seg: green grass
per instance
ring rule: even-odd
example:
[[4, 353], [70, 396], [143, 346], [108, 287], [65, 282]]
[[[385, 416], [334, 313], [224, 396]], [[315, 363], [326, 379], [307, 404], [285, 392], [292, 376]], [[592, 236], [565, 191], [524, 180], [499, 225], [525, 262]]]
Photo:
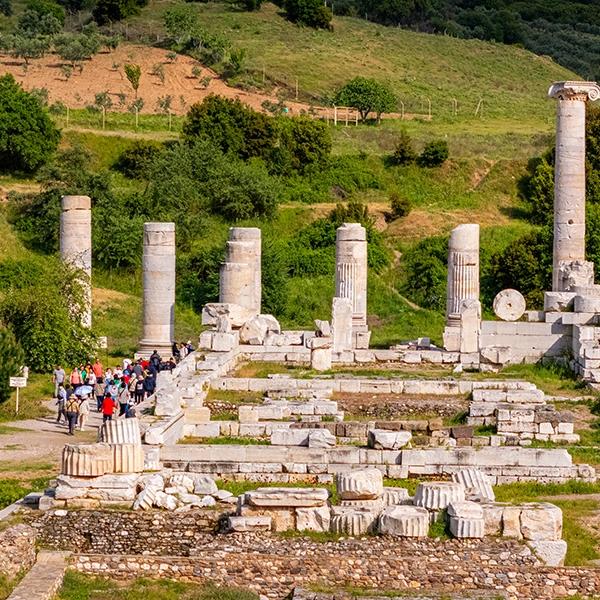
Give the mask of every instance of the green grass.
[[[28, 383], [27, 387], [20, 389], [19, 396], [19, 411], [18, 416], [15, 412], [16, 408], [16, 392], [13, 392], [10, 399], [0, 405], [0, 422], [29, 419], [33, 419], [49, 415], [48, 409], [41, 402], [51, 397], [54, 388], [49, 375], [41, 374], [30, 372]], [[4, 433], [11, 433], [5, 425]]]
[[567, 482], [559, 484], [545, 484], [537, 482], [517, 482], [494, 487], [497, 502], [513, 502], [517, 503], [531, 501], [544, 497], [565, 495], [600, 494], [600, 482], [593, 483], [576, 480], [571, 480]]
[[565, 564], [569, 566], [582, 566], [600, 558], [599, 548], [600, 538], [582, 525], [593, 515], [597, 515], [600, 508], [600, 503], [595, 500], [582, 499], [578, 500], [553, 501], [563, 512], [563, 538], [568, 544], [567, 554], [565, 558]]
[[208, 394], [205, 402], [222, 403], [230, 404], [236, 406], [248, 404], [262, 404], [262, 393], [257, 392], [226, 390], [217, 390], [211, 389]]
[[57, 600], [105, 600], [109, 598], [113, 600], [258, 600], [258, 596], [251, 592], [237, 588], [220, 588], [210, 583], [202, 584], [190, 583], [173, 580], [157, 580], [139, 579], [129, 582], [119, 582], [106, 578], [89, 576], [70, 571], [66, 571], [63, 585], [57, 595]]
[[[520, 121], [525, 128], [533, 124], [545, 125], [553, 112], [553, 106], [545, 100], [548, 83], [554, 80], [574, 78], [573, 74], [545, 58], [538, 57], [517, 47], [417, 33], [396, 28], [386, 28], [358, 19], [335, 17], [333, 33], [297, 27], [283, 19], [274, 5], [266, 3], [260, 11], [249, 13], [229, 10], [221, 4], [197, 5], [202, 25], [211, 31], [223, 33], [248, 52], [247, 67], [258, 74], [264, 69], [269, 80], [279, 82], [292, 89], [297, 78], [303, 98], [321, 98], [329, 95], [343, 83], [358, 74], [387, 81], [404, 102], [407, 112], [426, 112], [427, 98], [431, 99], [435, 120], [480, 122], [473, 114], [480, 99], [484, 99], [484, 121]], [[142, 36], [162, 34], [162, 14], [169, 3], [153, 0], [139, 15], [128, 20], [128, 32]], [[459, 115], [451, 117], [452, 97], [459, 101]]]
[[449, 528], [449, 523], [447, 517], [447, 510], [442, 510], [438, 515], [436, 521], [433, 523], [431, 523], [428, 532], [428, 537], [436, 539], [445, 540], [452, 538]]

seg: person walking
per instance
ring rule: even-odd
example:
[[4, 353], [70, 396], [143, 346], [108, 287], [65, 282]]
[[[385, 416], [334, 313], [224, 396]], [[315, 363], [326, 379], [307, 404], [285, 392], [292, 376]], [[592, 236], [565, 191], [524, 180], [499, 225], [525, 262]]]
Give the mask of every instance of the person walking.
[[104, 398], [105, 392], [105, 383], [101, 376], [99, 377], [94, 388], [94, 393], [96, 397], [97, 409], [98, 412], [101, 412], [102, 408], [102, 403]]
[[79, 369], [75, 367], [76, 368], [73, 368], [70, 375], [69, 382], [74, 391], [75, 390], [81, 385], [82, 385], [82, 381], [81, 374]]
[[79, 413], [79, 399], [75, 394], [71, 394], [66, 403], [66, 414], [68, 425], [68, 435], [74, 435], [75, 429], [78, 421]]
[[79, 427], [80, 431], [84, 431], [85, 423], [87, 419], [90, 412], [89, 396], [86, 395], [81, 398], [79, 408]]
[[130, 394], [128, 386], [124, 384], [120, 389], [118, 399], [120, 409], [119, 412], [119, 416], [122, 416], [126, 414], [127, 410], [130, 400]]
[[115, 410], [116, 405], [111, 396], [108, 393], [103, 400], [102, 406], [103, 422], [112, 420], [113, 414]]
[[64, 385], [65, 381], [66, 374], [63, 368], [58, 364], [53, 371], [52, 380], [54, 384], [54, 398], [58, 398], [59, 386]]
[[57, 411], [57, 417], [56, 421], [59, 425], [61, 421], [61, 417], [63, 417], [66, 424], [68, 420], [66, 413], [65, 408], [67, 400], [67, 392], [62, 382], [58, 388], [57, 399], [56, 403], [58, 408]]
[[150, 357], [150, 363], [158, 372], [160, 369], [160, 365], [162, 360], [160, 356], [157, 351], [155, 349]]
[[135, 404], [139, 404], [144, 401], [145, 390], [144, 385], [144, 378], [140, 375], [135, 379], [134, 384], [134, 392]]
[[97, 357], [92, 367], [92, 369], [97, 379], [98, 380], [102, 378], [103, 373], [103, 369], [102, 364]]
[[156, 385], [156, 379], [155, 375], [151, 369], [147, 374], [144, 380], [144, 388], [146, 395], [146, 397], [150, 396], [154, 393]]

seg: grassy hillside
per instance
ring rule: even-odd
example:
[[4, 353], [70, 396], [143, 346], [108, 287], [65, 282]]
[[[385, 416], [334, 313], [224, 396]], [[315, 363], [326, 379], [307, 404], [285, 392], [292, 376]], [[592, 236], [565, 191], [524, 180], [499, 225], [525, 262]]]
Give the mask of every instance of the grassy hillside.
[[[286, 21], [273, 4], [266, 3], [260, 12], [250, 13], [236, 11], [221, 3], [195, 3], [194, 7], [200, 12], [202, 25], [211, 31], [223, 33], [237, 46], [248, 51], [247, 67], [259, 74], [264, 69], [269, 79], [293, 87], [297, 78], [302, 96], [318, 99], [326, 97], [347, 80], [358, 74], [388, 81], [411, 111], [427, 112], [427, 97], [432, 101], [434, 116], [450, 116], [453, 97], [459, 102], [459, 120], [471, 119], [480, 99], [484, 99], [484, 113], [487, 117], [502, 118], [545, 126], [554, 108], [544, 99], [548, 86], [553, 80], [571, 78], [574, 74], [545, 58], [536, 56], [519, 48], [484, 42], [424, 34], [372, 24], [362, 20], [344, 17], [334, 18], [334, 33], [300, 28]], [[172, 4], [172, 0], [152, 0], [141, 14], [129, 20], [126, 26], [129, 34], [163, 34], [162, 17], [165, 9]]]

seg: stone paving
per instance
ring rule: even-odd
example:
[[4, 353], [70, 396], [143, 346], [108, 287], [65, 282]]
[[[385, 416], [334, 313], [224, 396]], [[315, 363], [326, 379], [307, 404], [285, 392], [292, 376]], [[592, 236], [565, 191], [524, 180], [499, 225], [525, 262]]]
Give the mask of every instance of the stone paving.
[[40, 551], [37, 557], [36, 563], [8, 598], [8, 600], [51, 600], [62, 584], [69, 554], [64, 552], [56, 552]]

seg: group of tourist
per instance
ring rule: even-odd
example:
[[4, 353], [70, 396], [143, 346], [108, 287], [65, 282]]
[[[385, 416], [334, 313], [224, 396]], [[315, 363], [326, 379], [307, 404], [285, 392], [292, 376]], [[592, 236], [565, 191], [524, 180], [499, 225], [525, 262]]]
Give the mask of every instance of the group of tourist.
[[52, 378], [57, 409], [56, 422], [60, 424], [63, 420], [68, 426], [68, 435], [74, 435], [77, 427], [83, 432], [91, 409], [103, 414], [103, 423], [117, 415], [126, 418], [136, 417], [135, 407], [155, 392], [157, 374], [161, 371], [174, 369], [178, 362], [193, 350], [190, 342], [186, 344], [173, 344], [173, 357], [164, 362], [156, 349], [147, 361], [140, 359], [133, 361], [124, 358], [121, 365], [105, 369], [99, 360], [73, 368], [69, 374], [58, 364], [54, 370]]

